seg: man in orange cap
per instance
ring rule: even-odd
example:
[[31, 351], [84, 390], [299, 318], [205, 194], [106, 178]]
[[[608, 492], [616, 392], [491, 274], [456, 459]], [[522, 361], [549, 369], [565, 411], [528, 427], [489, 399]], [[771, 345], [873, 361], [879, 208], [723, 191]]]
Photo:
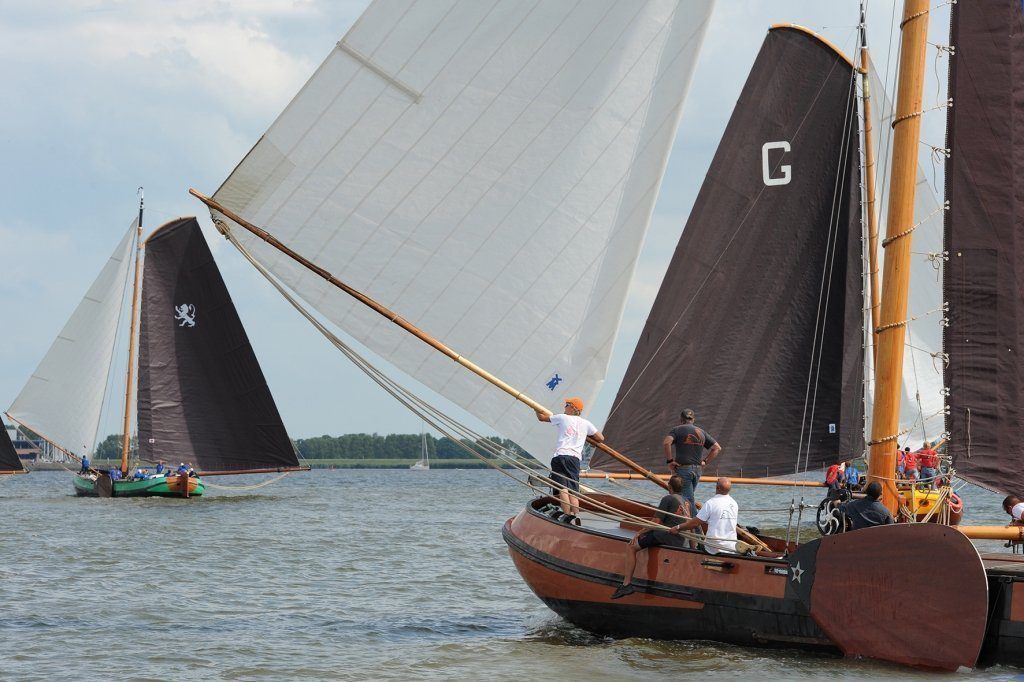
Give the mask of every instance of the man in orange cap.
[[589, 435], [597, 442], [604, 442], [604, 437], [592, 423], [580, 416], [584, 406], [583, 401], [577, 397], [565, 398], [564, 414], [549, 414], [537, 411], [537, 417], [539, 421], [552, 423], [558, 427], [559, 432], [555, 450], [551, 463], [552, 479], [559, 486], [552, 490], [559, 498], [563, 515], [562, 520], [568, 523], [575, 522], [578, 526], [579, 501], [575, 493], [579, 493], [579, 476], [584, 446]]

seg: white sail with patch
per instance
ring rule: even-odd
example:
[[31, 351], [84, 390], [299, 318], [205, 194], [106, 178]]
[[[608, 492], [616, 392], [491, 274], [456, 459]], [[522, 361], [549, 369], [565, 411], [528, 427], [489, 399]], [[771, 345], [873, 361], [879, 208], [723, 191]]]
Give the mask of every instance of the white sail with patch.
[[[213, 197], [225, 207], [266, 229], [291, 248], [393, 310], [486, 369], [558, 410], [567, 394], [593, 401], [603, 380], [628, 287], [653, 208], [710, 10], [710, 1], [507, 2], [380, 0], [374, 2]], [[336, 291], [326, 282], [247, 233], [237, 236], [260, 262], [320, 312], [375, 353], [547, 461], [552, 432], [513, 399]]]
[[133, 223], [7, 412], [11, 418], [26, 426], [65, 450], [80, 456], [89, 452], [95, 444], [108, 375], [112, 360], [119, 317], [129, 270], [133, 263], [131, 251], [137, 223]]

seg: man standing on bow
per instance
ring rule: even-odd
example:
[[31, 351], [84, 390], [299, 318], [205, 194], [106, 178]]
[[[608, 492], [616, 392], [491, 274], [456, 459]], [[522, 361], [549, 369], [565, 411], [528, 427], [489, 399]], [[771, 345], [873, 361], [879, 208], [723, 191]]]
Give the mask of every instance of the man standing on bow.
[[561, 504], [562, 511], [566, 516], [561, 519], [568, 523], [578, 522], [579, 504], [578, 498], [574, 493], [579, 493], [579, 478], [584, 446], [589, 435], [598, 443], [604, 442], [604, 437], [592, 423], [580, 416], [584, 406], [583, 402], [579, 397], [566, 398], [563, 414], [536, 413], [539, 421], [553, 423], [559, 430], [558, 439], [551, 463], [552, 479], [559, 486], [552, 490], [558, 497]]
[[681, 423], [670, 431], [663, 441], [664, 453], [672, 473], [680, 475], [683, 479], [682, 497], [689, 502], [691, 511], [696, 509], [694, 494], [701, 475], [702, 466], [708, 464], [720, 454], [721, 446], [710, 434], [694, 424], [695, 412], [687, 407], [680, 415]]

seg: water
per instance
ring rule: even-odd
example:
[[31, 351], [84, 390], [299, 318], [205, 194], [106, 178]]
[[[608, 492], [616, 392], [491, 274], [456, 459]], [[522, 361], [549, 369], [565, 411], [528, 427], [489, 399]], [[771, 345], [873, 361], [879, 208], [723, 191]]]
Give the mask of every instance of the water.
[[[502, 522], [519, 511], [531, 493], [495, 471], [338, 470], [294, 474], [264, 489], [242, 492], [211, 490], [202, 499], [88, 499], [71, 496], [70, 473], [40, 472], [0, 481], [0, 508], [7, 530], [0, 540], [0, 678], [23, 680], [82, 679], [211, 679], [234, 680], [323, 679], [665, 679], [698, 674], [703, 678], [741, 678], [769, 674], [772, 679], [917, 679], [929, 675], [868, 661], [848, 660], [790, 651], [772, 651], [700, 642], [668, 642], [598, 638], [561, 620], [530, 592], [513, 567], [499, 532]], [[743, 509], [785, 508], [794, 492], [816, 502], [818, 490], [737, 487], [742, 519], [763, 527], [786, 527], [787, 513], [743, 514]], [[968, 494], [968, 523], [1004, 523], [997, 496], [973, 488]], [[999, 667], [964, 675], [972, 679], [1008, 679], [1024, 671]], [[805, 513], [803, 538], [817, 537], [809, 527], [814, 513]], [[709, 496], [711, 487], [703, 483], [697, 497]]]

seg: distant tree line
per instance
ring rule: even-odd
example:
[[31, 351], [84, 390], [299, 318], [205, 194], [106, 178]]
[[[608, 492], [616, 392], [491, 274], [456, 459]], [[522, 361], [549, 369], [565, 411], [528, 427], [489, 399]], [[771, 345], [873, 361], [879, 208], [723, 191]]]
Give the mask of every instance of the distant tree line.
[[[348, 434], [340, 436], [322, 436], [294, 441], [299, 452], [303, 459], [418, 459], [421, 455], [421, 438], [419, 434], [395, 434], [381, 435], [376, 434]], [[522, 455], [527, 454], [512, 441], [494, 436], [476, 441], [465, 439], [455, 441], [447, 437], [437, 438], [426, 435], [428, 456], [433, 459], [464, 459], [474, 456], [461, 447], [466, 447], [484, 456], [488, 456], [487, 440]]]
[[[375, 434], [350, 434], [339, 436], [326, 435], [293, 441], [302, 459], [419, 459], [421, 455], [421, 436], [417, 434], [395, 434], [381, 435]], [[474, 456], [463, 449], [463, 445], [484, 456], [488, 456], [487, 440], [523, 456], [528, 454], [512, 441], [494, 436], [476, 441], [465, 439], [456, 441], [446, 437], [438, 438], [426, 435], [428, 456], [432, 459], [466, 459]], [[98, 459], [120, 459], [123, 435], [111, 434], [98, 444], [94, 457]], [[137, 444], [134, 436], [130, 447], [134, 450]]]

